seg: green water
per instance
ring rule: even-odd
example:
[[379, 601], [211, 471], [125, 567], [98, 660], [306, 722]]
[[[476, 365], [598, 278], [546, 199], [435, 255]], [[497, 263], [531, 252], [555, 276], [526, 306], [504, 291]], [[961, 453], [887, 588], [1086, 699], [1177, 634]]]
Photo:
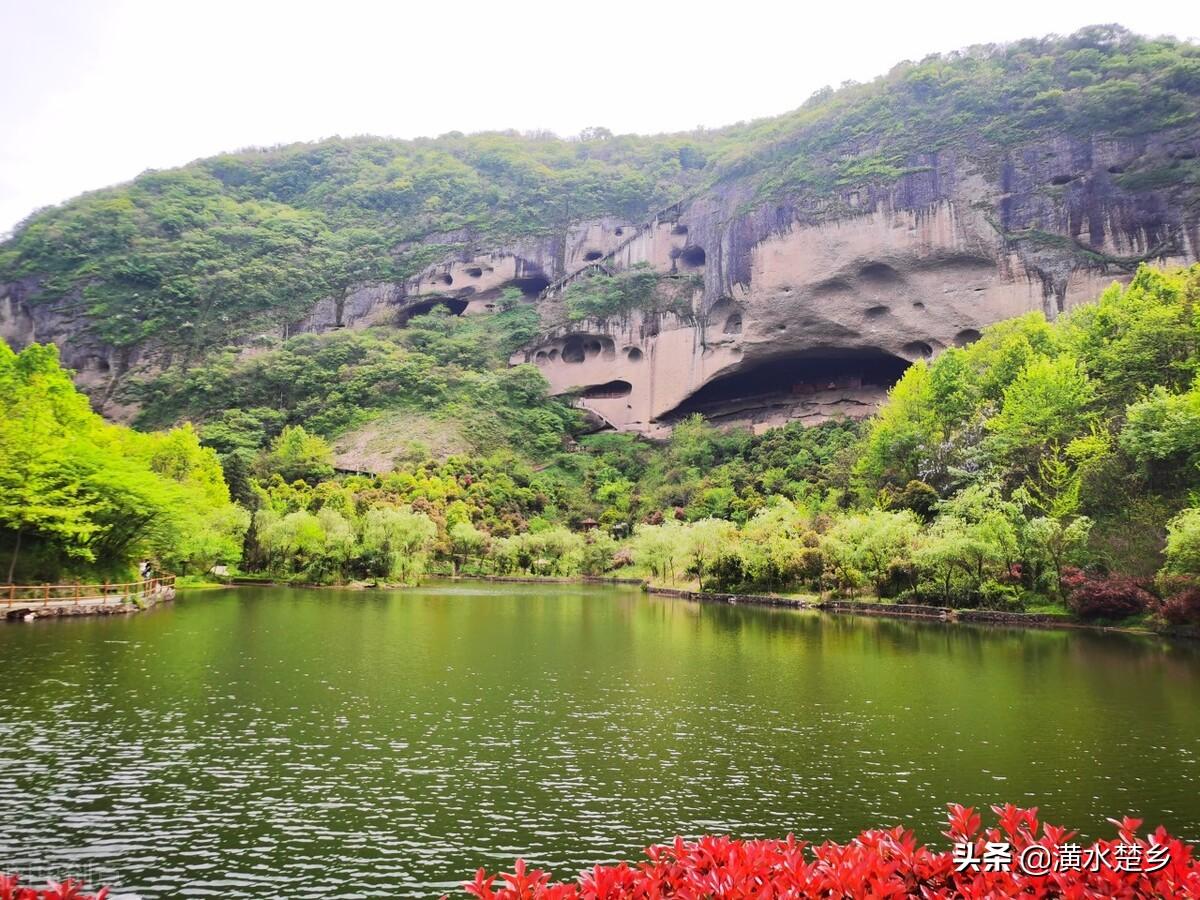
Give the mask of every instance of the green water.
[[0, 869], [85, 872], [142, 897], [304, 895], [437, 895], [482, 865], [495, 869], [522, 855], [565, 876], [591, 863], [622, 858], [677, 832], [846, 838], [863, 828], [905, 822], [936, 843], [945, 802], [1038, 804], [1049, 819], [1107, 835], [1106, 816], [1133, 813], [1193, 839], [1200, 837], [1200, 659], [1194, 647], [1120, 635], [1004, 630], [693, 604], [620, 588], [471, 584], [388, 594], [266, 588], [186, 593], [171, 606], [132, 617], [0, 626]]

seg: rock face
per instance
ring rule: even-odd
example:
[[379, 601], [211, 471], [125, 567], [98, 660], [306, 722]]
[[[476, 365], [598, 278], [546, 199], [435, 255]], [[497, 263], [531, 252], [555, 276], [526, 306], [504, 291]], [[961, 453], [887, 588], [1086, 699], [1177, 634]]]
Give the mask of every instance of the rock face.
[[[976, 339], [987, 324], [1037, 309], [1050, 318], [1094, 297], [1115, 280], [1126, 280], [1139, 263], [1187, 264], [1200, 254], [1200, 212], [1192, 198], [1168, 190], [1134, 192], [1121, 187], [1120, 174], [1134, 162], [1194, 158], [1200, 141], [1193, 135], [1134, 141], [1061, 142], [1017, 152], [989, 169], [949, 152], [914, 161], [917, 170], [886, 190], [849, 190], [820, 204], [805, 195], [755, 205], [738, 183], [728, 184], [638, 229], [634, 238], [597, 262], [614, 271], [642, 263], [665, 275], [702, 273], [704, 286], [692, 299], [692, 316], [635, 313], [620, 320], [589, 321], [553, 330], [511, 360], [537, 364], [556, 392], [578, 394], [578, 403], [617, 429], [662, 435], [681, 415], [697, 411], [716, 421], [762, 429], [794, 420], [813, 423], [838, 415], [857, 417], [872, 413], [909, 362]], [[547, 305], [557, 302], [553, 288], [542, 299]]]
[[[1031, 310], [1054, 316], [1094, 297], [1113, 281], [1127, 279], [1140, 263], [1194, 263], [1200, 254], [1200, 191], [1191, 175], [1200, 147], [1194, 128], [1122, 140], [1059, 138], [1001, 151], [980, 141], [911, 158], [901, 178], [828, 189], [782, 191], [764, 199], [750, 175], [729, 178], [643, 222], [606, 218], [547, 229], [544, 235], [484, 246], [465, 232], [429, 235], [419, 243], [447, 247], [444, 257], [404, 283], [366, 283], [318, 303], [298, 322], [261, 324], [273, 336], [374, 326], [397, 327], [439, 305], [461, 315], [484, 314], [512, 303], [536, 303], [546, 332], [510, 360], [538, 365], [556, 393], [577, 395], [577, 403], [613, 428], [661, 436], [683, 415], [697, 411], [718, 422], [763, 429], [793, 420], [816, 423], [833, 416], [864, 416], [873, 412], [909, 362], [976, 339], [987, 324]], [[171, 365], [173, 348], [136, 347], [117, 351], [91, 336], [76, 296], [54, 303], [29, 302], [38, 285], [33, 281], [0, 285], [0, 335], [18, 348], [32, 341], [53, 341], [104, 414], [121, 419], [134, 411], [115, 400], [121, 378]], [[567, 322], [562, 295], [582, 274], [612, 273], [648, 266], [675, 295], [672, 312], [637, 310], [615, 319]]]

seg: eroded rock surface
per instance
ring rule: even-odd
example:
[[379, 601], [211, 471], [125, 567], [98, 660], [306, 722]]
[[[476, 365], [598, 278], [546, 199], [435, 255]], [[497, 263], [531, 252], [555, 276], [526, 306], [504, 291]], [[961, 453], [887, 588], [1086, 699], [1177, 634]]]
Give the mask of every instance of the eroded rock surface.
[[[616, 271], [643, 263], [663, 274], [702, 273], [704, 287], [693, 296], [691, 317], [632, 314], [619, 321], [590, 321], [551, 331], [511, 360], [537, 364], [556, 392], [578, 394], [578, 403], [618, 429], [659, 435], [684, 413], [699, 412], [714, 420], [761, 429], [793, 420], [815, 423], [832, 416], [866, 416], [875, 410], [907, 363], [974, 340], [989, 323], [1038, 309], [1050, 318], [1097, 295], [1114, 280], [1127, 280], [1139, 263], [1187, 264], [1200, 253], [1200, 215], [1192, 198], [1170, 191], [1133, 193], [1120, 187], [1117, 176], [1136, 159], [1195, 153], [1196, 136], [1133, 141], [1063, 141], [1018, 152], [989, 168], [950, 152], [913, 161], [915, 171], [887, 190], [855, 189], [819, 204], [805, 195], [758, 205], [734, 182], [675, 210], [675, 217], [642, 225], [636, 237], [599, 262]], [[542, 303], [557, 302], [553, 288]]]
[[[905, 175], [894, 181], [851, 185], [831, 192], [798, 190], [763, 198], [751, 178], [729, 178], [643, 222], [608, 218], [549, 228], [544, 235], [488, 244], [466, 229], [427, 235], [419, 241], [441, 258], [406, 282], [368, 282], [321, 301], [297, 321], [249, 323], [229, 339], [248, 353], [296, 333], [370, 327], [404, 327], [409, 319], [441, 305], [460, 315], [488, 314], [509, 303], [536, 303], [546, 332], [510, 360], [537, 365], [556, 393], [577, 395], [579, 404], [611, 427], [658, 436], [688, 412], [759, 429], [793, 420], [815, 423], [832, 416], [868, 416], [907, 363], [974, 340], [987, 324], [1035, 309], [1053, 317], [1131, 275], [1139, 263], [1188, 264], [1200, 256], [1200, 192], [1193, 180], [1131, 181], [1125, 172], [1155, 174], [1200, 154], [1200, 135], [1184, 129], [1127, 139], [1061, 137], [1002, 151], [981, 141], [911, 158]], [[109, 347], [92, 334], [79, 295], [33, 303], [38, 284], [32, 279], [0, 286], [0, 335], [18, 348], [32, 341], [53, 341], [104, 414], [125, 419], [133, 412], [116, 389], [123, 380], [176, 365], [185, 346]], [[563, 297], [575, 280], [592, 273], [616, 274], [637, 266], [649, 267], [675, 295], [671, 303], [605, 320], [567, 321]]]

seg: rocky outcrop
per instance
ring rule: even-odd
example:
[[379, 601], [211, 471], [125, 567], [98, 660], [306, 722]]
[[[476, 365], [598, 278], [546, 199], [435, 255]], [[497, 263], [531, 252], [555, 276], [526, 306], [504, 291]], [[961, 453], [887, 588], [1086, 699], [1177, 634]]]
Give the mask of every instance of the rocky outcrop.
[[95, 336], [77, 295], [70, 295], [51, 302], [31, 302], [39, 287], [36, 277], [0, 285], [0, 338], [18, 350], [34, 342], [57, 344], [64, 365], [75, 370], [75, 380], [111, 418], [126, 419], [133, 412], [130, 408], [113, 400], [113, 394], [121, 379], [141, 359], [142, 351], [136, 348], [114, 348]]
[[[1195, 128], [1125, 139], [1058, 137], [1004, 150], [976, 138], [909, 159], [902, 177], [820, 188], [799, 186], [765, 195], [752, 173], [719, 178], [709, 188], [642, 221], [605, 218], [555, 227], [519, 240], [489, 241], [466, 229], [435, 234], [397, 248], [443, 254], [408, 281], [367, 283], [321, 301], [295, 322], [240, 323], [235, 340], [254, 353], [256, 328], [271, 339], [340, 328], [403, 327], [408, 319], [440, 305], [459, 315], [486, 314], [513, 303], [537, 304], [546, 331], [510, 361], [537, 365], [557, 394], [568, 394], [606, 426], [651, 435], [664, 435], [681, 416], [697, 411], [720, 423], [763, 429], [791, 421], [816, 423], [831, 417], [870, 415], [908, 363], [974, 340], [988, 323], [1037, 309], [1052, 318], [1131, 274], [1139, 263], [1188, 264], [1200, 255], [1200, 190], [1191, 176], [1200, 146]], [[167, 367], [184, 348], [104, 345], [90, 330], [79, 294], [36, 303], [37, 280], [28, 279], [0, 286], [0, 336], [19, 347], [33, 341], [53, 341], [104, 414], [123, 419], [134, 410], [119, 403], [122, 379]], [[673, 302], [606, 320], [567, 321], [563, 295], [583, 274], [624, 272], [637, 265], [658, 273]]]
[[679, 208], [676, 220], [650, 222], [603, 263], [615, 270], [642, 263], [665, 275], [702, 274], [704, 287], [693, 296], [691, 317], [638, 314], [554, 329], [511, 361], [538, 364], [556, 392], [578, 394], [578, 403], [618, 429], [662, 435], [680, 415], [697, 411], [716, 421], [762, 429], [795, 420], [813, 424], [833, 416], [869, 416], [909, 362], [976, 339], [986, 324], [1038, 309], [1050, 318], [1095, 296], [1114, 280], [1127, 279], [1139, 263], [1188, 264], [1200, 254], [1200, 208], [1186, 186], [1135, 191], [1121, 180], [1128, 167], [1149, 170], [1178, 158], [1193, 159], [1200, 142], [1194, 133], [1127, 141], [1066, 139], [1020, 150], [998, 160], [947, 151], [912, 161], [912, 172], [888, 187], [861, 187], [822, 197], [799, 193], [786, 199], [755, 203], [749, 185], [732, 181]]

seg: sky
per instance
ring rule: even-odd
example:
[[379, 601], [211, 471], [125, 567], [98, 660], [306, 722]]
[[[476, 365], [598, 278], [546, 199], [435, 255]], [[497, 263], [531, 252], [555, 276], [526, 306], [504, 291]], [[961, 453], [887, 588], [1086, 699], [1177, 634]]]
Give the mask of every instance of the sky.
[[590, 125], [639, 134], [718, 126], [793, 110], [821, 86], [872, 79], [900, 61], [984, 43], [1073, 31], [1084, 25], [1117, 22], [1141, 33], [1200, 39], [1200, 3], [1186, 1], [1008, 0], [1004, 2], [806, 3], [795, 0], [635, 0], [490, 0], [392, 0], [386, 3], [352, 0], [0, 0], [0, 235], [33, 211], [89, 190], [128, 180], [147, 169], [171, 167], [227, 150], [361, 134], [409, 137], [498, 129], [549, 130], [567, 137]]

